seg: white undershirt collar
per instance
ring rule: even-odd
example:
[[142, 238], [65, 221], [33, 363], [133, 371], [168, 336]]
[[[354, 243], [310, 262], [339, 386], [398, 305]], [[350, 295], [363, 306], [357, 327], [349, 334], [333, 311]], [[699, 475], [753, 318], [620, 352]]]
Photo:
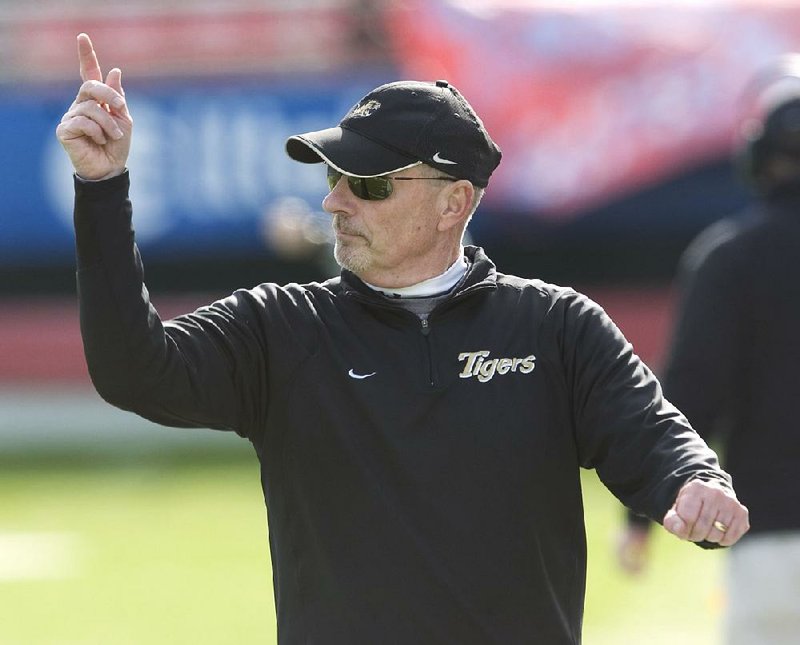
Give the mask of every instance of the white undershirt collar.
[[469, 264], [465, 257], [462, 249], [461, 255], [444, 273], [410, 286], [389, 289], [375, 286], [365, 282], [368, 287], [391, 297], [429, 297], [449, 292], [463, 278], [469, 268]]

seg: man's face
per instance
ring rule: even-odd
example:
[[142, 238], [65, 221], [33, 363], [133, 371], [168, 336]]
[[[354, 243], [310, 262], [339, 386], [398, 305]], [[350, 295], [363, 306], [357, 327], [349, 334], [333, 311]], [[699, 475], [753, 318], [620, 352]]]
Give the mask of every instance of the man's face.
[[[385, 200], [363, 200], [353, 195], [344, 176], [322, 202], [324, 210], [332, 214], [332, 224], [335, 234], [334, 257], [340, 265], [356, 274], [367, 282], [380, 286], [401, 286], [402, 276], [413, 276], [416, 270], [424, 268], [441, 253], [436, 213], [437, 197], [449, 182], [432, 180], [410, 181], [393, 181], [393, 193]], [[418, 166], [388, 175], [391, 177], [422, 177], [437, 176], [424, 167]]]

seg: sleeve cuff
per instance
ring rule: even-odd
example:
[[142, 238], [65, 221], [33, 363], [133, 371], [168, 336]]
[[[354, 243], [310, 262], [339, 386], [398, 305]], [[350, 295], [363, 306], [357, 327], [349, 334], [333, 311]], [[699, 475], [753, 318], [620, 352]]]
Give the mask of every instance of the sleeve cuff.
[[100, 195], [119, 190], [122, 186], [129, 187], [129, 175], [127, 167], [121, 174], [111, 178], [99, 180], [89, 180], [81, 177], [75, 173], [73, 174], [76, 196], [83, 197], [94, 195]]

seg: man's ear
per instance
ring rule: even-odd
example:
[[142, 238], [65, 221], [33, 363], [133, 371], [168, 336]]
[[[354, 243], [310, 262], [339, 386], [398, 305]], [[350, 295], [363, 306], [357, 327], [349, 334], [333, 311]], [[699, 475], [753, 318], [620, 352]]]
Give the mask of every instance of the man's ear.
[[468, 180], [460, 180], [452, 183], [440, 196], [439, 207], [439, 218], [437, 229], [442, 232], [464, 223], [470, 213], [475, 194], [475, 187]]

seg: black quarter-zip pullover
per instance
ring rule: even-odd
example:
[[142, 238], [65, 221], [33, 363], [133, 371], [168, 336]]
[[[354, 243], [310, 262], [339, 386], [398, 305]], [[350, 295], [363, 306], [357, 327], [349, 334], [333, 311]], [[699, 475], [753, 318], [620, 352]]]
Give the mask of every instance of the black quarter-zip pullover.
[[264, 283], [162, 324], [150, 302], [132, 232], [127, 174], [104, 182], [76, 185], [76, 222], [81, 326], [90, 373], [98, 392], [113, 404], [165, 425], [208, 427], [233, 431], [250, 440], [260, 461], [262, 485], [267, 504], [279, 643], [306, 645], [580, 643], [585, 581], [586, 551], [579, 469], [594, 467], [610, 490], [634, 510], [660, 520], [682, 485], [694, 476], [729, 483], [713, 454], [676, 409], [662, 398], [659, 383], [599, 306], [573, 290], [499, 273], [480, 248], [467, 248], [472, 266], [461, 287], [431, 313], [425, 328], [414, 314], [375, 294], [350, 272], [322, 283], [280, 285]]

